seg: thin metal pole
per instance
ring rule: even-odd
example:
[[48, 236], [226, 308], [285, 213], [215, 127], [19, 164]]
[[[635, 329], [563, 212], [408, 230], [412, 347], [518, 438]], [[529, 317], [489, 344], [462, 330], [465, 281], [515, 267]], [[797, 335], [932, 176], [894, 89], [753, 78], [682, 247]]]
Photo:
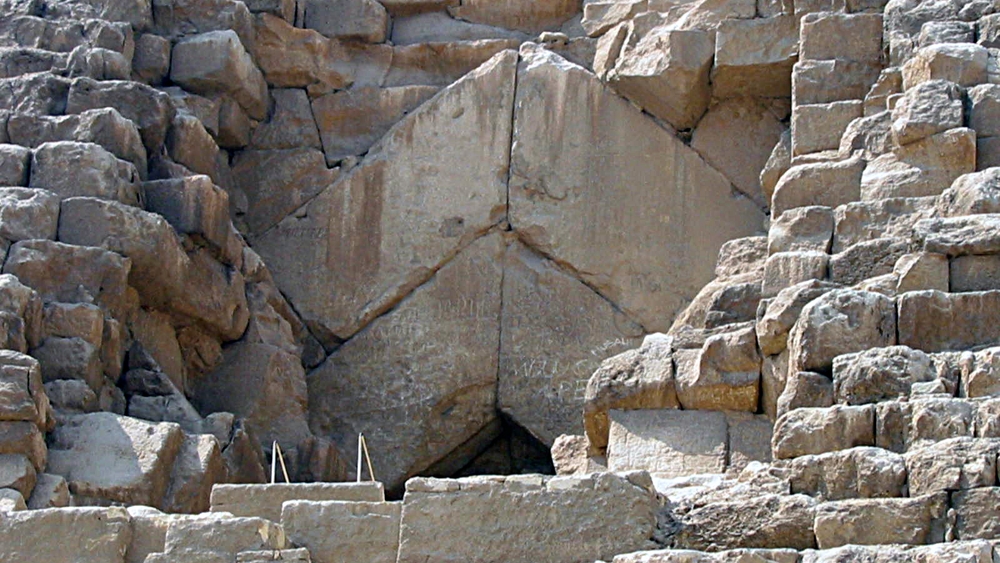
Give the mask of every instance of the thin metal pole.
[[277, 443], [275, 440], [272, 445], [271, 475], [271, 484], [275, 484], [276, 478], [276, 463]]
[[282, 453], [279, 446], [275, 443], [278, 454], [278, 459], [281, 465], [282, 470], [283, 474], [286, 484], [290, 484], [290, 481], [285, 464]]
[[360, 483], [362, 479], [362, 461], [363, 435], [359, 432], [358, 443], [357, 471], [356, 474], [357, 478], [357, 482]]

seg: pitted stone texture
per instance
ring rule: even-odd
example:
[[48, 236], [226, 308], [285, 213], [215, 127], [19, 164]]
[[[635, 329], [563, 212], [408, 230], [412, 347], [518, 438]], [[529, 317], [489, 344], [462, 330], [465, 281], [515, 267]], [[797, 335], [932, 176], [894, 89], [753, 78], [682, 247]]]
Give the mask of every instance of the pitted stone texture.
[[967, 128], [955, 128], [918, 140], [880, 156], [868, 163], [861, 180], [861, 200], [868, 201], [891, 198], [934, 196], [939, 195], [959, 177], [965, 174], [974, 172], [976, 168], [976, 132]]
[[800, 207], [820, 205], [834, 208], [841, 205], [861, 200], [860, 189], [865, 161], [859, 158], [852, 158], [843, 161], [835, 162], [822, 162], [802, 164], [791, 167], [780, 178], [775, 186], [771, 202], [772, 216], [776, 218], [789, 209]]
[[874, 409], [870, 406], [836, 406], [827, 408], [801, 408], [789, 411], [778, 420], [775, 426], [772, 442], [773, 456], [779, 460], [807, 455], [813, 455], [847, 449], [858, 446], [875, 446], [874, 425]]
[[[255, 247], [273, 272], [277, 285], [320, 340], [330, 347], [339, 339], [348, 338], [415, 288], [463, 247], [501, 219], [506, 198], [505, 182], [508, 163], [516, 54], [507, 51], [463, 79], [401, 121], [352, 173], [255, 241]], [[478, 147], [479, 156], [469, 157], [468, 146]], [[329, 273], [318, 277], [315, 272], [336, 265]], [[426, 167], [412, 168], [412, 162], [427, 162]], [[470, 164], [455, 167], [455, 161]]]
[[763, 494], [746, 497], [721, 500], [696, 507], [679, 517], [680, 528], [674, 542], [677, 547], [691, 549], [714, 551], [737, 548], [768, 548], [787, 547], [801, 550], [815, 547], [815, 538], [813, 532], [813, 516], [817, 502], [807, 495]]
[[[581, 68], [541, 50], [525, 48], [520, 65], [510, 184], [510, 221], [515, 231], [531, 246], [578, 271], [581, 278], [650, 331], [665, 331], [678, 310], [711, 278], [715, 263], [710, 261], [725, 241], [755, 233], [759, 224], [759, 212], [750, 200], [732, 195], [729, 182], [676, 139], [623, 100], [615, 96]], [[682, 219], [694, 208], [712, 213], [701, 221], [691, 222]], [[578, 146], [552, 139], [553, 130], [566, 139], [591, 139]], [[595, 220], [607, 225], [606, 229], [593, 230], [589, 225]], [[642, 154], [664, 154], [662, 159], [642, 159]], [[569, 107], [588, 108], [570, 112]]]
[[905, 293], [899, 297], [899, 344], [929, 352], [968, 349], [989, 344], [995, 344], [997, 340], [997, 324], [994, 318], [995, 304], [1000, 302], [1000, 291], [993, 291], [962, 293], [945, 293], [938, 291], [919, 291]]
[[917, 545], [940, 542], [944, 540], [946, 514], [948, 510], [948, 498], [944, 493], [911, 498], [887, 499], [851, 499], [821, 504], [816, 509], [815, 527], [817, 544], [822, 550], [849, 544], [860, 545], [875, 545], [887, 543]]
[[793, 494], [802, 493], [828, 500], [839, 500], [851, 498], [903, 497], [907, 480], [907, 467], [902, 456], [879, 448], [867, 447], [856, 447], [849, 449], [816, 455], [801, 456], [786, 464]]
[[[404, 499], [398, 562], [405, 563], [439, 561], [443, 563], [505, 561], [548, 561], [556, 563], [610, 559], [614, 554], [649, 548], [655, 525], [656, 500], [651, 481], [646, 473], [602, 473], [589, 476], [544, 477], [539, 475], [499, 477], [476, 477], [457, 480], [416, 479], [409, 481]], [[572, 533], [578, 540], [568, 544], [560, 539]], [[593, 511], [580, 512], [579, 506], [593, 507]]]

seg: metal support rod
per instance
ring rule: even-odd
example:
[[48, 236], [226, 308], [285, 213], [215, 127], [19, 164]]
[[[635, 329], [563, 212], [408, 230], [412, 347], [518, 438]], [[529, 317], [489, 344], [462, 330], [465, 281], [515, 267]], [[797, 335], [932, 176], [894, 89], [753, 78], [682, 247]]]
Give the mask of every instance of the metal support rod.
[[275, 440], [272, 445], [271, 475], [270, 483], [275, 485], [276, 477], [276, 465], [277, 443]]
[[361, 441], [363, 448], [365, 459], [366, 459], [370, 477], [372, 481], [376, 481], [374, 473], [367, 446], [367, 442], [362, 433], [361, 435]]
[[281, 465], [282, 471], [286, 484], [290, 484], [290, 480], [287, 471], [281, 450], [276, 441], [275, 443], [275, 448], [278, 454], [278, 459]]
[[359, 433], [358, 440], [358, 446], [357, 469], [356, 474], [357, 482], [361, 483], [362, 477], [362, 471], [363, 439], [363, 435]]

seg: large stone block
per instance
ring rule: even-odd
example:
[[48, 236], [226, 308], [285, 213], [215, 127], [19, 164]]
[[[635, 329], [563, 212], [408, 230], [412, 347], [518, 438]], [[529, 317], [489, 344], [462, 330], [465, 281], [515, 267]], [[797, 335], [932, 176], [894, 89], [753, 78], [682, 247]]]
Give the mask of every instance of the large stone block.
[[[755, 233], [760, 223], [760, 212], [749, 198], [733, 197], [730, 183], [669, 133], [605, 88], [589, 73], [543, 50], [524, 49], [519, 73], [510, 187], [510, 221], [515, 231], [531, 246], [582, 273], [581, 278], [650, 331], [667, 331], [669, 321], [713, 276], [715, 254], [725, 241]], [[592, 139], [576, 146], [559, 140], [560, 150], [554, 150], [552, 131], [560, 131], [563, 139]], [[598, 220], [608, 228], [592, 229], [590, 217]], [[703, 220], [683, 220], [696, 212]], [[665, 154], [656, 160], [640, 155]]]
[[256, 550], [280, 550], [288, 547], [288, 539], [282, 527], [277, 523], [260, 518], [238, 517], [214, 514], [173, 520], [167, 529], [164, 552], [168, 557], [163, 562], [198, 556], [198, 554], [224, 556], [220, 561], [232, 561], [238, 552]]
[[267, 112], [267, 84], [234, 30], [208, 32], [181, 40], [173, 47], [170, 77], [172, 81], [195, 93], [204, 95], [225, 94], [232, 96], [254, 119], [263, 119]]
[[768, 303], [766, 310], [756, 323], [756, 333], [759, 346], [763, 355], [768, 356], [778, 354], [785, 350], [789, 332], [795, 324], [803, 308], [811, 302], [836, 287], [835, 285], [817, 280], [809, 280], [791, 286], [780, 291], [775, 298]]
[[909, 450], [952, 438], [974, 436], [975, 408], [970, 401], [948, 397], [932, 397], [906, 401], [894, 401], [876, 404], [876, 446], [903, 454]]
[[705, 111], [710, 97], [709, 74], [714, 52], [714, 42], [711, 34], [696, 30], [670, 30], [663, 28], [650, 31], [634, 45], [625, 45], [613, 70], [608, 74], [607, 81], [615, 90], [653, 115], [667, 122], [676, 129], [681, 130], [693, 127]]
[[449, 13], [455, 17], [463, 20], [532, 33], [539, 33], [545, 30], [557, 28], [563, 23], [581, 10], [581, 0], [466, 0], [457, 5], [449, 8]]
[[821, 550], [850, 544], [859, 545], [897, 544], [920, 545], [944, 541], [945, 520], [948, 509], [948, 499], [945, 493], [912, 498], [884, 499], [853, 499], [824, 503], [816, 507], [815, 525], [816, 541]]
[[312, 111], [319, 129], [327, 162], [331, 165], [347, 157], [364, 154], [397, 122], [436, 93], [438, 89], [432, 86], [409, 86], [393, 88], [381, 88], [369, 86], [340, 91], [312, 100]]
[[[407, 477], [426, 469], [466, 442], [472, 441], [496, 418], [500, 296], [502, 242], [499, 235], [488, 235], [475, 242], [437, 272], [430, 282], [416, 289], [396, 310], [376, 320], [335, 352], [308, 377], [310, 426], [319, 435], [332, 437], [349, 460], [357, 454], [357, 434], [363, 431], [370, 446], [376, 475], [391, 488], [399, 487]], [[579, 423], [579, 403], [575, 420]]]
[[329, 38], [356, 40], [373, 43], [380, 43], [386, 40], [389, 27], [389, 17], [385, 8], [376, 0], [306, 0], [304, 6], [303, 27], [315, 30]]
[[[919, 84], [908, 90], [896, 104], [892, 111], [892, 132], [894, 140], [901, 146], [953, 128], [962, 127], [964, 123], [964, 108], [960, 89], [955, 83], [939, 80], [932, 80]], [[990, 134], [977, 131], [977, 135], [987, 136]]]
[[680, 403], [686, 410], [739, 411], [757, 412], [762, 361], [758, 349], [753, 325], [739, 330], [709, 336], [702, 347], [696, 364], [683, 369], [678, 365], [676, 376], [677, 397]]
[[991, 539], [1000, 534], [1000, 522], [994, 512], [994, 508], [1000, 499], [1000, 488], [994, 487], [984, 488], [957, 492], [952, 498], [956, 518], [955, 525], [955, 539], [960, 540], [983, 539]]
[[945, 293], [938, 291], [918, 291], [903, 294], [898, 298], [899, 322], [899, 344], [930, 352], [953, 350], [963, 350], [996, 343], [998, 337], [997, 324], [993, 316], [1000, 299], [1000, 291], [971, 292], [967, 293]]
[[819, 497], [825, 500], [838, 500], [856, 498], [903, 497], [907, 478], [907, 467], [902, 456], [879, 448], [867, 447], [858, 447], [816, 455], [800, 456], [786, 465], [793, 495], [800, 493]]
[[[175, 41], [187, 36], [211, 31], [234, 30], [244, 44], [251, 45], [253, 41], [252, 22], [250, 12], [246, 3], [234, 0], [152, 0], [154, 31], [158, 35]], [[137, 53], [139, 43], [137, 40]]]
[[795, 18], [791, 14], [761, 19], [732, 19], [723, 21], [719, 26], [716, 37], [714, 65], [712, 69], [712, 95], [718, 98], [739, 96], [774, 97], [786, 97], [790, 95], [790, 77], [798, 49], [798, 32]]
[[[118, 159], [99, 145], [66, 141], [43, 143], [34, 152], [32, 160], [30, 186], [34, 188], [43, 188], [58, 195], [62, 199], [81, 196], [96, 197], [136, 205], [139, 200], [138, 172], [132, 164]], [[76, 170], [73, 176], [66, 175], [66, 170]]]
[[659, 410], [610, 411], [611, 425], [607, 456], [609, 469], [613, 471], [645, 470], [657, 476], [671, 478], [707, 473], [722, 473], [726, 470], [728, 425], [725, 416], [720, 412], [663, 409]]
[[[279, 288], [321, 341], [328, 345], [352, 335], [420, 284], [460, 249], [501, 219], [505, 203], [516, 54], [507, 52], [466, 77], [405, 118], [351, 174], [310, 201], [301, 211], [285, 219], [255, 242], [255, 248], [270, 267]], [[477, 156], [470, 156], [468, 147], [476, 147]], [[327, 273], [321, 276], [313, 275], [320, 269]], [[426, 162], [416, 169], [413, 162]], [[328, 272], [327, 264], [338, 265]]]
[[182, 445], [183, 433], [178, 425], [171, 423], [154, 424], [137, 419], [108, 413], [95, 413], [64, 417], [51, 436], [48, 471], [65, 477], [74, 496], [93, 499], [99, 502], [115, 502], [160, 506], [169, 483], [171, 467]]
[[868, 201], [891, 198], [933, 196], [940, 195], [958, 176], [976, 171], [976, 132], [967, 128], [956, 128], [921, 139], [878, 157], [867, 164], [861, 182], [861, 199]]
[[791, 127], [792, 133], [792, 155], [797, 156], [822, 151], [839, 149], [841, 137], [852, 121], [862, 116], [863, 104], [859, 99], [818, 104], [802, 105], [796, 107], [792, 115]]
[[799, 57], [804, 60], [826, 60], [837, 59], [855, 61], [879, 61], [882, 57], [882, 37], [883, 19], [881, 14], [850, 14], [823, 12], [808, 14], [802, 17], [800, 34]]
[[841, 161], [799, 164], [788, 169], [780, 178], [775, 186], [771, 202], [771, 210], [773, 218], [778, 218], [789, 209], [800, 207], [820, 205], [835, 208], [839, 206], [860, 200], [860, 189], [863, 171], [865, 170], [865, 161], [856, 157]]
[[12, 561], [45, 561], [51, 563], [124, 563], [124, 556], [132, 537], [130, 518], [124, 508], [82, 508], [36, 510], [8, 513], [0, 520], [0, 531], [5, 539], [0, 545], [0, 558]]
[[923, 47], [903, 65], [903, 87], [908, 90], [920, 83], [935, 79], [948, 80], [964, 87], [970, 87], [987, 82], [988, 51], [984, 46], [968, 43], [954, 43], [952, 44], [939, 44]]
[[588, 382], [604, 356], [616, 354], [638, 345], [643, 329], [575, 277], [561, 270], [557, 264], [533, 252], [519, 242], [511, 242], [504, 257], [503, 293], [504, 301], [501, 331], [498, 407], [547, 445], [558, 436], [579, 429], [580, 413], [584, 407]]
[[32, 151], [24, 147], [10, 144], [0, 144], [0, 182], [5, 186], [27, 186], [29, 179], [29, 172], [31, 161]]
[[260, 14], [254, 19], [255, 40], [251, 52], [268, 84], [277, 87], [292, 87], [305, 88], [322, 93], [346, 87], [352, 83], [355, 75], [350, 66], [344, 64], [348, 58], [346, 50], [339, 42], [329, 40], [316, 31], [298, 28], [278, 17], [268, 14]]
[[[410, 480], [404, 497], [398, 563], [411, 563], [431, 560], [443, 563], [503, 561], [545, 561], [556, 563], [610, 559], [614, 554], [649, 548], [655, 527], [656, 500], [649, 477], [643, 473], [624, 474], [604, 473], [581, 477], [574, 476], [546, 477], [536, 475], [501, 477], [478, 477], [456, 480], [418, 479]], [[567, 533], [578, 539], [573, 542], [564, 542]], [[588, 506], [593, 510], [579, 511], [580, 506]]]
[[128, 81], [99, 81], [86, 78], [78, 78], [72, 83], [66, 104], [66, 114], [81, 114], [89, 110], [105, 108], [113, 108], [125, 118], [135, 123], [139, 130], [147, 154], [158, 154], [165, 139], [167, 130], [174, 117], [176, 110], [168, 94], [141, 83]]
[[331, 500], [327, 501], [289, 500], [281, 508], [280, 522], [292, 544], [308, 548], [312, 563], [338, 563], [342, 561], [361, 561], [373, 563], [395, 563], [400, 539], [400, 526], [402, 503], [370, 502], [354, 501], [348, 502]]
[[782, 459], [819, 454], [852, 448], [858, 446], [875, 446], [874, 426], [874, 408], [867, 406], [838, 406], [826, 408], [801, 408], [790, 411], [779, 418], [775, 425], [772, 442], [772, 452], [775, 458]]
[[714, 551], [737, 548], [775, 548], [782, 547], [803, 550], [815, 547], [813, 524], [816, 501], [806, 495], [762, 494], [740, 498], [725, 499], [695, 507], [681, 516], [674, 544], [680, 548]]
[[[794, 65], [792, 75], [792, 99], [795, 106], [811, 104], [822, 104], [845, 100], [863, 99], [880, 76], [880, 65], [870, 61], [851, 61], [840, 59], [832, 60], [801, 60]], [[880, 111], [885, 110], [885, 103], [883, 99]]]
[[1000, 444], [997, 440], [966, 437], [957, 437], [930, 444], [906, 453], [905, 458], [908, 471], [908, 485], [911, 496], [927, 494], [945, 491], [949, 492], [995, 486], [997, 482], [997, 466], [996, 459]]
[[[385, 500], [384, 490], [381, 483], [372, 481], [355, 483], [230, 484], [216, 484], [211, 490], [211, 511], [228, 513], [243, 517], [259, 517], [280, 523], [283, 503], [287, 501], [340, 501], [378, 503]], [[293, 535], [286, 525], [286, 531]]]
[[833, 368], [834, 393], [837, 401], [844, 404], [867, 404], [909, 396], [913, 384], [930, 381], [936, 378], [930, 356], [918, 350], [914, 350], [904, 346], [895, 346], [887, 348], [877, 348], [856, 353], [839, 356], [834, 359]]

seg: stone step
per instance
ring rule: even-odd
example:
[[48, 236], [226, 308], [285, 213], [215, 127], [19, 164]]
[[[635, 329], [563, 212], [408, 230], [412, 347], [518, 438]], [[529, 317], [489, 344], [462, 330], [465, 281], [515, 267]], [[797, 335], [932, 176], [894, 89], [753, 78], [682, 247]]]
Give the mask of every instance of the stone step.
[[227, 512], [236, 516], [265, 518], [274, 522], [281, 522], [283, 503], [290, 501], [350, 501], [381, 502], [385, 500], [384, 489], [381, 482], [362, 482], [360, 483], [303, 483], [281, 484], [217, 484], [212, 488], [211, 499], [211, 512]]
[[289, 544], [283, 528], [278, 524], [262, 518], [246, 517], [235, 517], [220, 514], [216, 517], [204, 517], [177, 519], [170, 522], [166, 531], [164, 553], [165, 557], [189, 556], [200, 553], [204, 554], [215, 553], [228, 554], [230, 558], [243, 551], [280, 550], [288, 548]]
[[308, 548], [314, 563], [338, 563], [344, 561], [356, 561], [370, 563], [395, 563], [399, 548], [402, 502], [354, 502], [332, 501], [290, 500], [284, 503], [281, 512], [281, 523], [292, 543]]
[[702, 551], [675, 549], [639, 552], [619, 555], [613, 559], [611, 563], [731, 563], [752, 561], [759, 563], [816, 563], [834, 561], [863, 561], [900, 562], [916, 561], [928, 563], [932, 562], [961, 561], [971, 563], [992, 563], [1000, 554], [993, 541], [972, 540], [913, 547], [897, 545], [863, 546], [852, 545], [828, 549], [799, 551], [784, 549], [737, 549], [711, 553]]

